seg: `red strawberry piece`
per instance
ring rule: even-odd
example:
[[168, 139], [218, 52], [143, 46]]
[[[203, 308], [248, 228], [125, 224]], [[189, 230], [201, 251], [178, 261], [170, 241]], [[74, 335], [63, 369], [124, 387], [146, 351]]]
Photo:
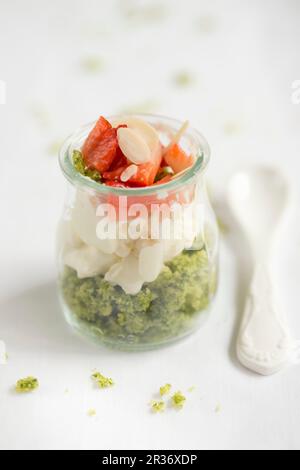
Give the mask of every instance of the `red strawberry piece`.
[[125, 167], [128, 165], [127, 160], [127, 159], [120, 149], [120, 147], [117, 147], [116, 155], [114, 160], [110, 168], [109, 167], [109, 171], [114, 171], [121, 167]]
[[117, 181], [105, 181], [105, 185], [108, 186], [113, 187], [124, 188], [128, 187], [126, 185], [121, 183]]
[[112, 171], [104, 172], [103, 175], [102, 175], [105, 180], [111, 180], [109, 181], [115, 180], [119, 180], [121, 175], [126, 168], [128, 166], [124, 165], [126, 166], [121, 166]]
[[170, 166], [176, 174], [194, 165], [194, 157], [191, 155], [187, 155], [184, 151], [178, 144], [173, 144], [170, 148], [166, 150], [166, 152], [164, 156], [164, 159], [168, 166]]
[[160, 167], [162, 157], [160, 151], [157, 151], [153, 157], [152, 160], [146, 163], [139, 165], [137, 172], [129, 181], [130, 184], [137, 186], [148, 186], [153, 185], [155, 178]]
[[103, 135], [107, 130], [112, 128], [111, 124], [103, 117], [101, 116], [96, 123], [96, 124], [89, 134], [83, 145], [82, 150], [83, 157], [86, 159], [93, 150], [94, 150], [101, 139]]
[[113, 128], [108, 128], [101, 136], [101, 138], [92, 151], [87, 155], [85, 159], [86, 163], [89, 168], [96, 169], [101, 174], [109, 169], [115, 159], [118, 146], [117, 135], [117, 130]]
[[[168, 166], [167, 162], [165, 160], [163, 156], [161, 163], [161, 166], [162, 168]], [[164, 150], [163, 148], [163, 152], [164, 154]]]

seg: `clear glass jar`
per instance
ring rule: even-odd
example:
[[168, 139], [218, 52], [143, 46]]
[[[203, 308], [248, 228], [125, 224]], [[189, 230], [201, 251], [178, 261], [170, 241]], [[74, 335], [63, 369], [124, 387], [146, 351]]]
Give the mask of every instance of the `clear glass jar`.
[[[59, 291], [62, 308], [68, 323], [80, 333], [91, 337], [100, 343], [126, 350], [144, 350], [164, 345], [188, 335], [204, 323], [216, 291], [218, 272], [218, 230], [216, 218], [208, 200], [204, 178], [205, 171], [209, 160], [209, 148], [204, 138], [193, 129], [187, 130], [179, 143], [185, 150], [197, 156], [195, 165], [168, 183], [144, 188], [121, 188], [102, 185], [79, 174], [72, 165], [72, 150], [80, 149], [94, 123], [81, 128], [65, 141], [60, 153], [60, 166], [68, 182], [68, 192], [62, 218], [58, 227], [57, 248], [59, 272]], [[179, 121], [159, 116], [147, 115], [135, 115], [150, 123], [158, 131], [162, 145], [167, 145], [171, 137], [182, 125]]]

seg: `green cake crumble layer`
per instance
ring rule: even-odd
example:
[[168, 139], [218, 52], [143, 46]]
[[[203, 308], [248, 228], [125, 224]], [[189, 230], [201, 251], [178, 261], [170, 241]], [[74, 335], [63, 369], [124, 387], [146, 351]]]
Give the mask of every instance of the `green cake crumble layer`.
[[152, 344], [159, 343], [179, 336], [190, 330], [199, 313], [207, 309], [215, 290], [216, 274], [212, 271], [206, 250], [196, 251], [185, 251], [166, 264], [159, 276], [154, 282], [145, 283], [141, 291], [136, 295], [127, 295], [119, 286], [115, 286], [104, 280], [103, 275], [82, 279], [78, 278], [75, 270], [66, 266], [62, 276], [62, 290], [64, 299], [76, 322], [89, 327], [92, 333], [102, 337], [105, 342], [124, 344], [129, 343]]

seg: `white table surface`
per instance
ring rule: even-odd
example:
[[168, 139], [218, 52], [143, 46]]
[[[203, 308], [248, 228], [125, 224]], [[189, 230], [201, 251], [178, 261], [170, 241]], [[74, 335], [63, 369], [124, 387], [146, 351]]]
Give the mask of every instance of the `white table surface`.
[[[237, 363], [234, 352], [235, 335], [245, 293], [244, 280], [249, 261], [232, 241], [231, 231], [222, 241], [220, 287], [210, 320], [197, 334], [174, 346], [151, 352], [132, 354], [101, 349], [78, 338], [66, 326], [56, 299], [54, 249], [54, 231], [63, 204], [65, 187], [52, 147], [77, 127], [101, 114], [108, 115], [129, 107], [154, 111], [191, 121], [206, 136], [212, 147], [212, 159], [208, 177], [216, 197], [222, 198], [229, 174], [245, 165], [265, 163], [281, 167], [290, 179], [294, 194], [291, 216], [277, 258], [278, 291], [295, 337], [300, 339], [299, 293], [300, 271], [299, 175], [300, 171], [300, 107], [291, 103], [291, 84], [300, 77], [299, 46], [300, 1], [294, 0], [239, 1], [235, 0], [205, 2], [189, 0], [182, 2], [152, 0], [152, 11], [140, 9], [146, 2], [136, 2], [140, 8], [134, 16], [126, 14], [127, 1], [98, 0], [10, 1], [0, 0], [0, 79], [7, 83], [7, 102], [0, 106], [1, 169], [0, 174], [0, 339], [6, 343], [8, 363], [0, 366], [0, 449], [300, 449], [300, 368], [294, 365], [272, 377], [263, 378], [246, 371]], [[191, 386], [197, 387], [188, 397], [185, 409], [179, 413], [170, 410], [160, 415], [152, 415], [146, 406], [159, 386], [167, 381], [184, 391]], [[40, 390], [28, 395], [16, 395], [11, 389], [18, 378], [34, 374], [40, 381]], [[89, 377], [94, 367], [115, 378], [116, 386], [109, 390], [94, 390]], [[191, 73], [192, 83], [184, 89], [174, 85], [174, 75], [182, 70]], [[83, 65], [88, 58], [101, 58], [101, 70], [91, 70]], [[97, 417], [86, 416], [89, 408], [96, 408]], [[214, 412], [219, 403], [222, 411]]]

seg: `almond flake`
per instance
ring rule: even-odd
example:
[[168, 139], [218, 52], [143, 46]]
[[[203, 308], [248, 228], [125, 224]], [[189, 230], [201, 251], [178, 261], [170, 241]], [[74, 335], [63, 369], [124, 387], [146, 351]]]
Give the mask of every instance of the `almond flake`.
[[127, 158], [131, 162], [135, 164], [142, 164], [147, 162], [151, 160], [151, 154], [150, 149], [146, 142], [135, 130], [128, 128], [119, 128], [117, 133], [119, 146], [123, 153]]
[[131, 165], [125, 169], [121, 175], [120, 179], [121, 179], [122, 182], [126, 182], [130, 180], [132, 177], [136, 175], [138, 168], [136, 165]]

